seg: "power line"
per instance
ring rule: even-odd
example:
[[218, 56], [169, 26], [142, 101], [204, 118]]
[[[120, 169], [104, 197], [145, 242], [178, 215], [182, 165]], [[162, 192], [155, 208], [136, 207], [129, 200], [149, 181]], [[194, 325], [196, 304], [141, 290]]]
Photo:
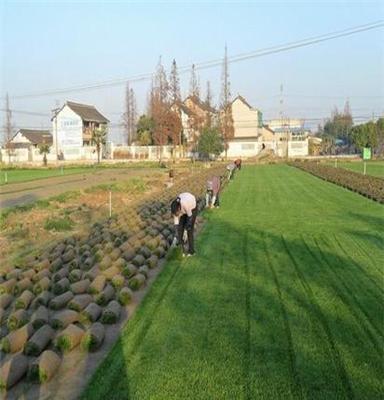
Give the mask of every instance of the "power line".
[[360, 98], [365, 99], [370, 98], [377, 99], [384, 98], [384, 95], [361, 96], [351, 96], [347, 95], [343, 96], [337, 95], [313, 95], [293, 94], [287, 94], [283, 96], [285, 97], [289, 97], [308, 98], [317, 98], [334, 99], [338, 98], [339, 99], [343, 99]]
[[[35, 116], [50, 117], [51, 117], [51, 115], [46, 113], [42, 113], [29, 111], [21, 110], [10, 109], [11, 112], [13, 113], [29, 115]], [[5, 109], [0, 109], [0, 111], [8, 111]]]
[[[307, 122], [325, 121], [331, 118], [328, 116], [324, 116], [322, 117], [306, 117], [290, 118], [291, 120], [295, 119], [303, 121], [304, 125]], [[256, 128], [260, 126], [255, 122], [255, 120], [243, 120], [236, 124], [240, 128]], [[357, 116], [352, 117], [354, 121], [359, 121], [359, 122], [372, 120], [372, 115], [361, 115]], [[37, 129], [48, 130], [52, 128], [52, 126], [29, 126], [28, 129]], [[122, 124], [117, 122], [113, 122], [109, 124], [109, 128], [121, 128]], [[267, 126], [269, 122], [279, 120], [279, 118], [263, 119], [263, 123]], [[238, 124], [243, 122], [249, 122], [249, 124], [240, 126]], [[377, 115], [376, 118], [383, 118], [384, 116]], [[4, 127], [0, 127], [0, 131], [4, 131]]]
[[[381, 28], [384, 26], [384, 21], [381, 20], [376, 22], [353, 27], [346, 29], [303, 39], [295, 42], [291, 42], [281, 45], [265, 48], [250, 52], [236, 55], [228, 58], [228, 63], [234, 63], [244, 61], [250, 59], [287, 51], [297, 48], [303, 47], [339, 38], [374, 29]], [[99, 89], [107, 87], [119, 86], [127, 83], [127, 81], [132, 82], [146, 81], [152, 79], [154, 73], [144, 73], [128, 77], [113, 79], [106, 81], [90, 84], [84, 84], [65, 88], [43, 91], [21, 95], [11, 96], [13, 100], [18, 99], [38, 97], [72, 92], [76, 92]], [[201, 70], [221, 66], [222, 58], [194, 64], [196, 70]], [[191, 66], [185, 66], [178, 69], [180, 74], [190, 72]]]

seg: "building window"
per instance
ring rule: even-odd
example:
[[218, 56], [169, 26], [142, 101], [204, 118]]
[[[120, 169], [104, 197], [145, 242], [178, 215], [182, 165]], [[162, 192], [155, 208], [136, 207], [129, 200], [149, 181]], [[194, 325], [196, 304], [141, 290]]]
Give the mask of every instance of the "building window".
[[67, 119], [62, 121], [62, 127], [69, 127], [76, 126], [78, 125], [78, 121], [77, 120], [73, 120]]
[[241, 150], [253, 150], [255, 149], [255, 145], [253, 144], [248, 143], [246, 144], [241, 144]]

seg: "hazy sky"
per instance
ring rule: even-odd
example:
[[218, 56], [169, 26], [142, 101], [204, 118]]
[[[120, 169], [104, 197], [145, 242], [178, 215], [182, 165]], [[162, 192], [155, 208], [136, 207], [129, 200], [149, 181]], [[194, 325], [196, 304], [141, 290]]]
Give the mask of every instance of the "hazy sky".
[[[161, 54], [164, 65], [168, 69], [174, 57], [179, 66], [222, 58], [226, 42], [229, 56], [287, 43], [384, 19], [384, 1], [374, 2], [318, 2], [180, 2], [84, 2], [34, 1], [24, 2], [0, 0], [0, 94], [3, 108], [5, 92], [9, 92], [15, 127], [49, 127], [51, 109], [67, 100], [93, 104], [115, 124], [119, 123], [124, 104], [124, 85], [83, 92], [76, 92], [15, 100], [11, 97], [40, 91], [60, 89], [82, 84], [90, 84], [152, 72]], [[342, 108], [347, 97], [357, 122], [384, 113], [384, 29], [380, 28], [285, 52], [247, 60], [229, 65], [232, 95], [242, 94], [251, 105], [262, 110], [265, 120], [280, 116], [280, 85], [283, 84], [283, 111], [287, 116], [305, 118], [312, 126], [328, 115], [334, 106]], [[199, 71], [203, 95], [207, 79], [211, 81], [216, 103], [219, 99], [221, 67]], [[149, 81], [133, 83], [137, 97], [140, 113], [144, 111]], [[189, 74], [181, 75], [182, 93], [187, 95], [189, 84]], [[48, 116], [35, 116], [19, 113], [15, 111], [37, 112]], [[113, 138], [120, 141], [120, 129], [113, 128]], [[3, 125], [4, 116], [2, 111], [0, 121]]]

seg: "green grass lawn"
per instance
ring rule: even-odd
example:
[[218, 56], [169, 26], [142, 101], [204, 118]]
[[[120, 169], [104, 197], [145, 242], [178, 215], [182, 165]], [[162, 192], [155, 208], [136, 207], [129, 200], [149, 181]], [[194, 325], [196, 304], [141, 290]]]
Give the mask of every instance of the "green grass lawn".
[[197, 256], [180, 262], [174, 259], [167, 264], [131, 321], [127, 324], [114, 348], [96, 372], [83, 395], [82, 399], [266, 399], [370, 399], [383, 399], [383, 350], [384, 346], [383, 313], [383, 206], [335, 185], [325, 182], [302, 171], [283, 165], [244, 167], [223, 194], [221, 208], [207, 214], [208, 222], [197, 240]]
[[64, 167], [62, 171], [61, 168], [37, 169], [20, 169], [0, 170], [0, 185], [4, 185], [6, 183], [5, 179], [7, 173], [7, 178], [8, 184], [20, 182], [25, 182], [40, 179], [52, 177], [62, 176], [66, 176], [74, 174], [94, 172], [94, 168], [90, 167], [76, 167], [74, 168], [65, 168]]
[[[379, 177], [384, 178], [384, 161], [366, 161], [366, 174]], [[362, 160], [358, 161], [350, 162], [337, 160], [337, 165], [339, 168], [343, 168], [351, 170], [355, 172], [362, 173], [363, 175], [364, 169], [364, 164]], [[327, 162], [328, 165], [335, 166], [335, 161]]]

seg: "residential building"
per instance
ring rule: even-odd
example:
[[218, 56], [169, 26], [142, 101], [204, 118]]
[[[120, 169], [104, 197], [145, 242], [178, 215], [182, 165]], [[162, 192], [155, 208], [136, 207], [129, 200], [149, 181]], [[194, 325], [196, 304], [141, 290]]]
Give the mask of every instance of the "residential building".
[[234, 130], [234, 137], [229, 141], [227, 153], [228, 157], [254, 157], [264, 150], [272, 150], [274, 154], [284, 157], [304, 156], [308, 154], [308, 140], [306, 140], [306, 133], [303, 127], [303, 122], [300, 120], [285, 120], [285, 125], [278, 124], [278, 120], [271, 121], [268, 125], [264, 125], [262, 112], [256, 108], [252, 107], [242, 96], [238, 95], [231, 103], [231, 108]]
[[268, 126], [275, 132], [279, 140], [303, 140], [307, 137], [310, 132], [304, 127], [304, 119], [281, 118], [283, 119], [275, 119], [268, 122]]
[[9, 142], [11, 148], [28, 148], [32, 147], [37, 148], [41, 145], [44, 144], [52, 145], [53, 142], [51, 133], [47, 130], [27, 129], [19, 129]]
[[181, 120], [183, 130], [183, 134], [187, 144], [193, 145], [197, 140], [203, 127], [207, 125], [210, 120], [213, 123], [217, 121], [217, 111], [203, 102], [196, 96], [188, 96], [184, 101], [172, 106], [173, 110], [179, 113]]
[[56, 111], [52, 119], [53, 147], [57, 155], [64, 154], [80, 154], [79, 149], [91, 145], [92, 134], [93, 130], [98, 128], [103, 125], [108, 126], [109, 120], [104, 116], [92, 105], [81, 104], [68, 101], [60, 108]]
[[233, 138], [229, 141], [227, 155], [230, 157], [251, 157], [256, 156], [259, 152], [265, 148], [269, 148], [275, 150], [275, 144], [276, 138], [273, 130], [263, 124], [263, 116], [261, 111], [251, 106], [243, 96], [239, 95], [231, 102], [231, 114], [233, 122], [234, 132]]
[[239, 95], [232, 101], [231, 108], [233, 121], [234, 131], [234, 137], [237, 138], [254, 137], [258, 137], [261, 132], [263, 125], [262, 117], [262, 113], [258, 109], [254, 108], [246, 101], [244, 97]]

